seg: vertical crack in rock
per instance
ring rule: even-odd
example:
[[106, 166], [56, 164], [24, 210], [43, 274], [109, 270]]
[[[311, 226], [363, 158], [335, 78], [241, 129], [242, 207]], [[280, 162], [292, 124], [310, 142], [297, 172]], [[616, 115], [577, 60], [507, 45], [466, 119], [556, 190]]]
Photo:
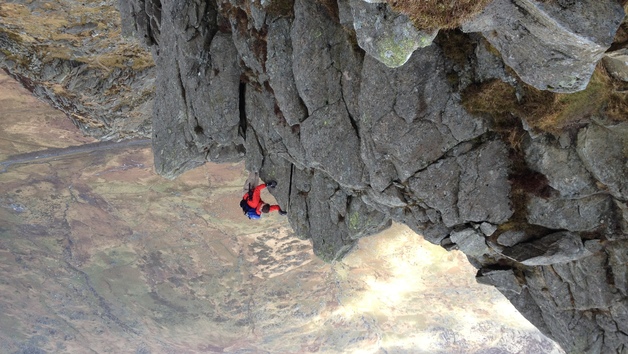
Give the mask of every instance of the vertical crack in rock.
[[351, 112], [350, 108], [347, 104], [344, 91], [342, 75], [343, 75], [342, 71], [340, 69], [336, 68], [336, 69], [340, 74], [339, 79], [339, 83], [341, 96], [341, 100], [343, 103], [347, 112], [350, 123], [358, 139], [358, 143], [361, 139], [360, 138], [359, 127]]
[[[549, 270], [553, 276], [554, 276], [565, 286], [570, 297], [570, 301], [573, 308], [574, 307], [575, 309], [576, 303], [572, 289], [571, 290], [571, 285], [563, 279], [560, 275], [552, 265], [548, 266], [543, 267], [543, 270]], [[559, 305], [557, 301], [553, 298], [552, 299], [552, 300], [557, 308], [559, 308]]]
[[238, 132], [241, 137], [246, 141], [246, 136], [248, 125], [246, 113], [246, 83], [240, 81], [239, 86], [239, 99], [238, 103], [239, 109], [239, 127]]
[[290, 172], [289, 182], [287, 199], [287, 211], [290, 211], [291, 200], [293, 183], [294, 165], [294, 163], [291, 163]]
[[[183, 102], [183, 104], [189, 120], [189, 115], [190, 113], [188, 107], [188, 101], [186, 91], [181, 73], [179, 62], [178, 60], [175, 60], [177, 75], [176, 74], [177, 82], [178, 86], [180, 90]], [[197, 126], [198, 124], [198, 119], [197, 121]]]

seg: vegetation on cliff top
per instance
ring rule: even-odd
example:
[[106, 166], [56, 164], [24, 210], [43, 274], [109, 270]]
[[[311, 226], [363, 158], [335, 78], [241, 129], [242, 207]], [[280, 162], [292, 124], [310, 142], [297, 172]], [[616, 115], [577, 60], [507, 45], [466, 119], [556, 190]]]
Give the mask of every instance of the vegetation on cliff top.
[[513, 116], [522, 119], [528, 125], [534, 129], [558, 135], [565, 130], [585, 124], [598, 115], [617, 122], [626, 120], [628, 116], [628, 93], [625, 89], [625, 84], [613, 79], [602, 66], [598, 65], [586, 89], [580, 92], [568, 94], [555, 93], [538, 90], [524, 83], [517, 88], [497, 79], [468, 87], [463, 93], [463, 103], [466, 109], [472, 113], [488, 115], [496, 126], [508, 125], [509, 117]]
[[[103, 70], [107, 72], [115, 68], [131, 68], [138, 71], [155, 65], [149, 52], [141, 48], [135, 43], [120, 43], [120, 15], [114, 6], [99, 1], [87, 0], [78, 5], [65, 1], [33, 3], [27, 6], [16, 3], [8, 3], [0, 4], [0, 30], [13, 38], [18, 43], [30, 47], [40, 60], [45, 63], [56, 59], [65, 60], [75, 60]], [[3, 53], [11, 59], [16, 57], [7, 53]], [[22, 66], [30, 63], [19, 61]]]
[[452, 29], [460, 26], [460, 24], [478, 14], [492, 0], [457, 0], [446, 2], [438, 0], [423, 0], [419, 1], [413, 0], [390, 0], [389, 3], [396, 11], [406, 14], [413, 20], [417, 28], [426, 30], [437, 29]]

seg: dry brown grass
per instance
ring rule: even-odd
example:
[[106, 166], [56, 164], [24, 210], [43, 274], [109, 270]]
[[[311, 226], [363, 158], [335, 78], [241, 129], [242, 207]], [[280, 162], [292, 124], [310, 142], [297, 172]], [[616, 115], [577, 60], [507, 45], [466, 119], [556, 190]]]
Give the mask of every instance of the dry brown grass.
[[77, 58], [77, 60], [87, 63], [93, 67], [100, 68], [106, 71], [110, 71], [115, 68], [125, 69], [126, 68], [131, 68], [134, 70], [140, 71], [148, 68], [154, 66], [154, 61], [150, 53], [132, 43], [123, 43], [114, 48], [113, 50], [105, 52], [101, 54]]
[[561, 94], [538, 90], [526, 84], [522, 84], [521, 99], [517, 99], [515, 88], [498, 80], [486, 82], [479, 85], [472, 85], [463, 92], [463, 104], [469, 112], [488, 116], [497, 129], [508, 124], [509, 116], [524, 120], [528, 125], [540, 131], [547, 132], [557, 135], [567, 129], [588, 123], [593, 117], [602, 115], [614, 121], [624, 121], [628, 119], [628, 94], [620, 83], [610, 77], [601, 64], [596, 69], [586, 89], [577, 93], [567, 94]]
[[[0, 32], [8, 33], [14, 41], [25, 45], [32, 46], [31, 52], [35, 53], [44, 63], [59, 59], [64, 60], [74, 60], [86, 63], [93, 67], [108, 72], [117, 68], [132, 68], [136, 70], [142, 70], [154, 65], [151, 55], [137, 44], [124, 42], [120, 44], [120, 16], [115, 8], [94, 0], [85, 0], [79, 4], [66, 0], [39, 3], [31, 9], [21, 4], [5, 3], [0, 5]], [[10, 58], [17, 60], [24, 66], [28, 66], [28, 59]], [[84, 25], [89, 25], [82, 30]], [[79, 30], [72, 31], [75, 27]]]
[[389, 4], [396, 10], [409, 16], [414, 22], [417, 28], [425, 30], [440, 29], [450, 29], [459, 27], [461, 23], [479, 13], [491, 0], [393, 0], [389, 0]]

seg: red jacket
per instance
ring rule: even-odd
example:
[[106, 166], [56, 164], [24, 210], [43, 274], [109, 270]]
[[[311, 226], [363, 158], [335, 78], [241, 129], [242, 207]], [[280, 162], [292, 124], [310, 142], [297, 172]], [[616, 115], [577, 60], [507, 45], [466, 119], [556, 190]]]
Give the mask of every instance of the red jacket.
[[[255, 208], [256, 213], [259, 215], [263, 214], [261, 210], [264, 204], [268, 204], [261, 199], [261, 190], [265, 189], [267, 184], [259, 184], [253, 191], [253, 195], [249, 200], [249, 193], [244, 194], [243, 199], [247, 200], [247, 203], [250, 207]], [[281, 210], [280, 205], [270, 205], [270, 212], [277, 211]]]

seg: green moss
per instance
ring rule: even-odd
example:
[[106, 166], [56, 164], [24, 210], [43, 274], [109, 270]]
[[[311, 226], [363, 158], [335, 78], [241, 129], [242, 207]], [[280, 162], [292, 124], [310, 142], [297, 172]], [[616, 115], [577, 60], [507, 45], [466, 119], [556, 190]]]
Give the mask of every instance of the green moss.
[[378, 43], [378, 55], [380, 60], [388, 67], [398, 67], [404, 64], [408, 59], [412, 53], [417, 47], [416, 43], [412, 40], [408, 39], [398, 40], [390, 37], [383, 40]]
[[350, 214], [349, 220], [348, 227], [353, 230], [358, 230], [358, 229], [360, 225], [360, 217], [358, 212], [354, 212]]

